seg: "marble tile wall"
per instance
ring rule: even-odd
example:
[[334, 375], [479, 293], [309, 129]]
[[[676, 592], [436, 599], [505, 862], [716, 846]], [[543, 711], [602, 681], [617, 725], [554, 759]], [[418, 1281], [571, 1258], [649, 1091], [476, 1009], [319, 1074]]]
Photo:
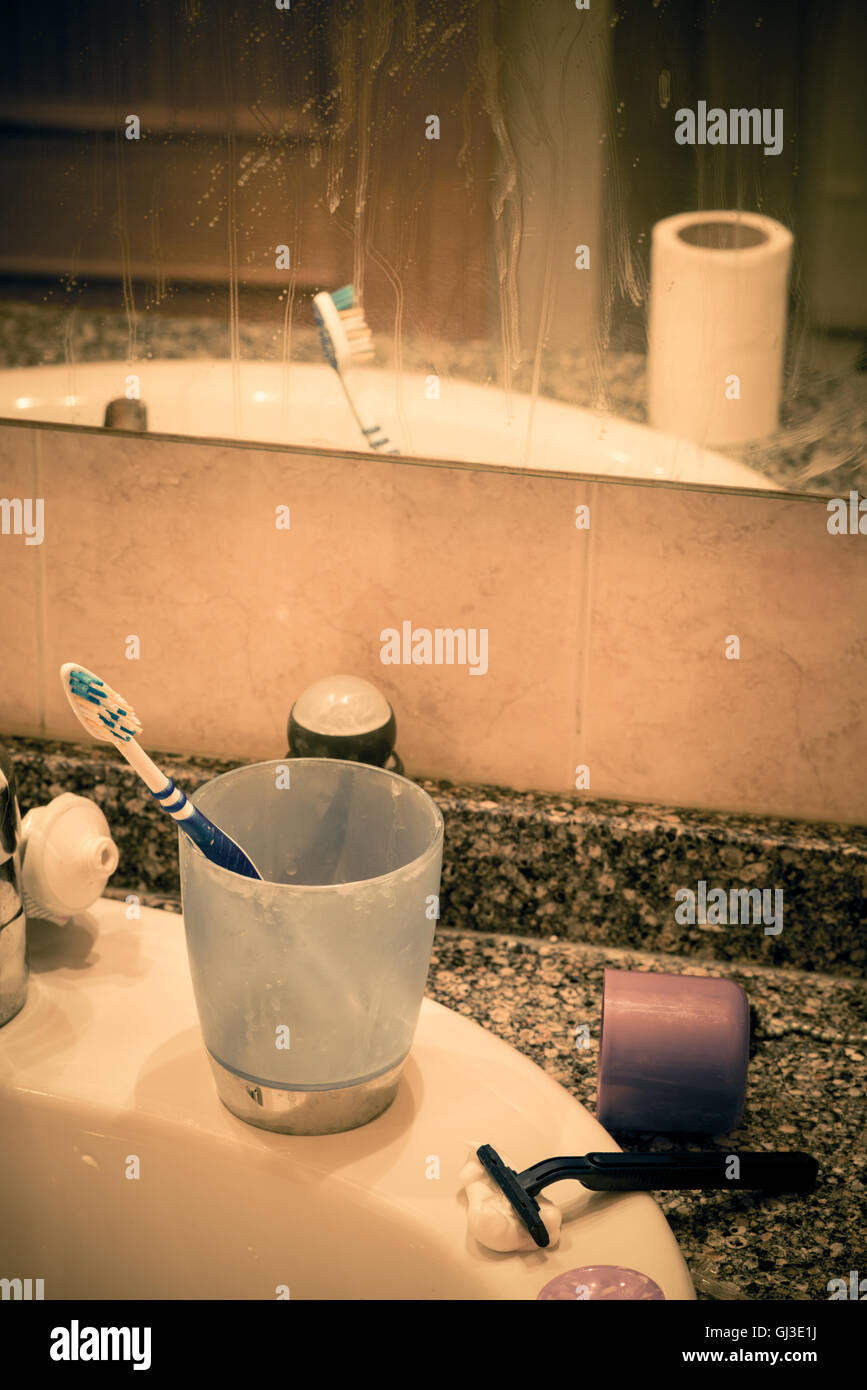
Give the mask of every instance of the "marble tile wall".
[[[45, 501], [45, 539], [30, 547], [19, 534], [0, 534], [3, 601], [0, 610], [0, 733], [79, 739], [56, 674], [63, 660], [80, 660], [118, 687], [135, 704], [151, 747], [248, 761], [283, 755], [289, 705], [309, 682], [331, 672], [348, 671], [374, 680], [397, 710], [399, 750], [411, 775], [554, 792], [574, 791], [576, 767], [588, 767], [590, 796], [854, 823], [867, 821], [864, 691], [867, 686], [867, 538], [828, 535], [824, 502], [468, 469], [387, 460], [105, 434], [101, 431], [0, 425], [0, 497], [39, 496]], [[382, 664], [380, 632], [408, 622], [414, 627], [487, 630], [487, 671], [473, 676], [468, 665]], [[578, 506], [589, 507], [590, 529], [575, 529]], [[727, 638], [740, 640], [740, 660], [726, 660]], [[289, 507], [290, 529], [276, 527], [276, 508]], [[130, 637], [139, 638], [139, 658], [125, 656]]]

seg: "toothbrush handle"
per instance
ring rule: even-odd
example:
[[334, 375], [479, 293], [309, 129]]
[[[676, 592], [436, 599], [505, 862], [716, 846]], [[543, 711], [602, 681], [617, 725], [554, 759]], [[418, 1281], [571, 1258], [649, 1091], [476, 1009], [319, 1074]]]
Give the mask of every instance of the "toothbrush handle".
[[[662, 1154], [591, 1153], [585, 1156], [590, 1171], [581, 1172], [579, 1181], [590, 1190], [619, 1191], [748, 1188], [789, 1192], [813, 1189], [818, 1171], [818, 1163], [811, 1155], [799, 1152], [736, 1152], [717, 1152]], [[739, 1160], [739, 1176], [728, 1176], [732, 1157]]]
[[343, 373], [338, 373], [347, 400], [358, 425], [371, 448], [375, 450], [385, 449], [386, 454], [400, 454], [400, 450], [396, 447], [385, 447], [390, 445], [390, 440], [380, 425], [366, 426], [357, 406], [346, 377]]
[[251, 861], [234, 840], [216, 826], [188, 800], [184, 792], [169, 778], [164, 789], [150, 792], [161, 808], [174, 818], [179, 827], [210, 861], [241, 875], [255, 879], [262, 878]]

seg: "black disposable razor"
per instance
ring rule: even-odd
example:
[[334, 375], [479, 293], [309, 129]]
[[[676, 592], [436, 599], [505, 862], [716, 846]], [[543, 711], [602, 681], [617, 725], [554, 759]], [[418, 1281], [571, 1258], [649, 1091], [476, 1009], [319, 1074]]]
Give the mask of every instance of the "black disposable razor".
[[814, 1188], [819, 1166], [815, 1158], [803, 1152], [706, 1152], [673, 1154], [602, 1152], [572, 1157], [555, 1157], [543, 1160], [519, 1173], [508, 1167], [489, 1144], [479, 1148], [476, 1156], [495, 1181], [539, 1247], [548, 1247], [549, 1237], [535, 1196], [544, 1188], [563, 1179], [574, 1179], [592, 1191], [640, 1191], [745, 1188], [776, 1192], [808, 1191]]

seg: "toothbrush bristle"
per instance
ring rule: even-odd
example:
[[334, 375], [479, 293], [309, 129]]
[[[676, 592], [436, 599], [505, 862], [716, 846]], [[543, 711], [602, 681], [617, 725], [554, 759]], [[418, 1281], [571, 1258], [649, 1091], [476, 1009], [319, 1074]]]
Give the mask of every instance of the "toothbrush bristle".
[[374, 356], [375, 351], [372, 335], [363, 314], [355, 310], [340, 313], [350, 352], [357, 361], [368, 360]]
[[344, 311], [353, 307], [354, 299], [354, 287], [350, 284], [344, 286], [337, 290], [332, 292], [331, 297], [338, 311]]
[[[346, 347], [355, 363], [370, 361], [375, 355], [374, 341], [366, 320], [363, 309], [356, 299], [354, 288], [350, 283], [329, 294], [339, 319], [346, 339]], [[313, 311], [324, 355], [333, 369], [340, 371], [338, 363], [339, 347], [333, 340], [331, 329], [314, 300]]]
[[357, 309], [351, 309], [341, 312], [340, 316], [351, 350], [354, 356], [360, 355], [369, 352], [372, 356], [374, 349], [373, 338], [363, 313]]
[[66, 663], [61, 670], [61, 677], [72, 708], [83, 725], [94, 737], [105, 741], [128, 742], [142, 732], [142, 726], [128, 702], [100, 678], [85, 668], [73, 663]]

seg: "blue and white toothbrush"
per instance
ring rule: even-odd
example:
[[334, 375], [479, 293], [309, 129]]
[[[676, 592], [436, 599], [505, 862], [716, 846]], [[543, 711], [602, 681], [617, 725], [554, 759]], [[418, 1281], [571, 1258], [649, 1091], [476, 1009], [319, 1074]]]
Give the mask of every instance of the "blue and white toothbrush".
[[231, 837], [214, 825], [154, 763], [136, 741], [135, 735], [142, 733], [142, 726], [128, 702], [96, 675], [76, 663], [65, 663], [61, 668], [61, 680], [70, 705], [83, 727], [96, 739], [115, 744], [148, 788], [160, 807], [176, 821], [179, 827], [210, 861], [245, 877], [257, 879], [261, 876], [250, 859]]
[[362, 432], [371, 448], [396, 455], [401, 451], [390, 445], [390, 440], [379, 424], [366, 424], [352, 390], [352, 372], [355, 367], [371, 360], [374, 355], [374, 342], [361, 306], [356, 302], [353, 285], [347, 285], [331, 293], [320, 292], [313, 298], [312, 307], [325, 357], [339, 377], [351, 409]]

